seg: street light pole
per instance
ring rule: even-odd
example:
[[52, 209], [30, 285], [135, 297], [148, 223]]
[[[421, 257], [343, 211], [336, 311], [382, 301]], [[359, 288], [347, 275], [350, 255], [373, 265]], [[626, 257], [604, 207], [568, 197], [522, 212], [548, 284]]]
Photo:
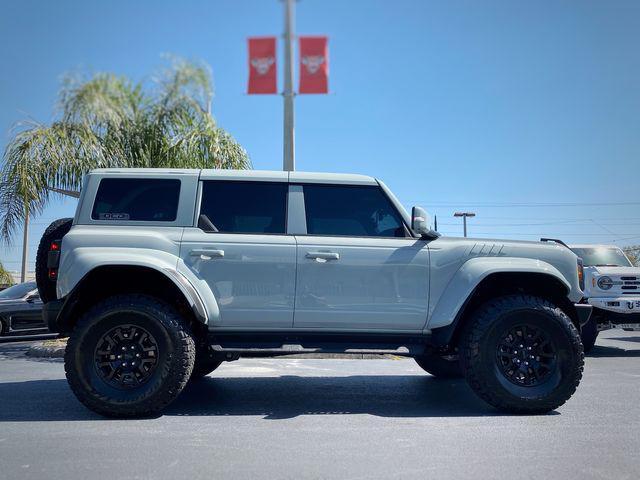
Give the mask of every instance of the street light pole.
[[28, 257], [28, 239], [29, 217], [29, 211], [27, 206], [25, 206], [25, 215], [24, 222], [23, 241], [22, 260], [21, 269], [21, 283], [25, 282], [27, 277]]
[[463, 217], [463, 226], [464, 236], [466, 239], [467, 235], [467, 217], [475, 217], [476, 215], [475, 213], [471, 212], [456, 212], [455, 214], [454, 212], [454, 217]]
[[294, 101], [293, 80], [293, 66], [294, 62], [293, 53], [294, 29], [294, 0], [284, 0], [285, 6], [285, 26], [284, 39], [285, 47], [284, 70], [284, 90], [283, 94], [284, 102], [284, 119], [283, 158], [283, 171], [295, 171], [295, 165], [294, 121]]

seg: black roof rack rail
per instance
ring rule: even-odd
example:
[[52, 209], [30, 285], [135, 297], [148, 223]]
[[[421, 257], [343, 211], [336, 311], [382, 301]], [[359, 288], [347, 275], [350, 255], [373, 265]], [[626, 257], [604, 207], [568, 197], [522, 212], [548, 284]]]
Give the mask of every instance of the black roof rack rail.
[[559, 239], [549, 238], [541, 238], [540, 241], [543, 242], [554, 242], [559, 244], [569, 249], [571, 248], [566, 244], [566, 243]]

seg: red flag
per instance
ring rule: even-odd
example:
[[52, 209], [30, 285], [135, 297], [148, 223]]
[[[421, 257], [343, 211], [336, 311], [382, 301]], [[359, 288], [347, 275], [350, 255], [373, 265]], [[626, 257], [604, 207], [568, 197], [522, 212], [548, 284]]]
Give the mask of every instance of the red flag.
[[328, 93], [328, 39], [325, 35], [320, 37], [302, 36], [299, 39], [300, 73], [299, 94], [324, 94]]
[[248, 94], [273, 94], [277, 93], [276, 60], [276, 37], [261, 37], [257, 38], [248, 38], [249, 58], [249, 69]]

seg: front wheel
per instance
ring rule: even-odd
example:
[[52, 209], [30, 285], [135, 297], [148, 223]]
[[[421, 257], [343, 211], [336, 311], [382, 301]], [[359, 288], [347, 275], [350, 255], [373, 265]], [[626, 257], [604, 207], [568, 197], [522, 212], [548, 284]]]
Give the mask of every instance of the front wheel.
[[195, 353], [194, 342], [187, 324], [171, 306], [152, 297], [141, 295], [122, 295], [106, 299], [87, 312], [79, 321], [69, 339], [65, 354], [65, 372], [72, 391], [85, 406], [102, 415], [114, 417], [134, 417], [151, 415], [160, 411], [175, 399], [187, 383], [193, 369]]
[[461, 348], [461, 364], [468, 382], [477, 395], [498, 409], [512, 413], [531, 414], [545, 413], [560, 407], [572, 396], [581, 380], [584, 362], [583, 348], [578, 331], [563, 311], [545, 299], [528, 295], [511, 295], [490, 300], [476, 311], [463, 337]]

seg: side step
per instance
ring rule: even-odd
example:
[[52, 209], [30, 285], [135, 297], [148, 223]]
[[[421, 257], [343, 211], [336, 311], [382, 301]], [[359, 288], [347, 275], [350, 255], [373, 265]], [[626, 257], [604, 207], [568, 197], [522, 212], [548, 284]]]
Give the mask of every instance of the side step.
[[212, 351], [222, 354], [236, 354], [242, 356], [271, 356], [295, 354], [320, 353], [363, 354], [389, 354], [393, 355], [413, 357], [422, 355], [425, 351], [426, 345], [416, 345], [400, 346], [385, 344], [354, 344], [334, 343], [330, 342], [318, 344], [311, 346], [305, 346], [298, 344], [284, 344], [277, 346], [273, 343], [255, 344], [246, 345], [239, 344], [235, 345], [228, 343], [222, 345], [214, 343], [211, 344]]

